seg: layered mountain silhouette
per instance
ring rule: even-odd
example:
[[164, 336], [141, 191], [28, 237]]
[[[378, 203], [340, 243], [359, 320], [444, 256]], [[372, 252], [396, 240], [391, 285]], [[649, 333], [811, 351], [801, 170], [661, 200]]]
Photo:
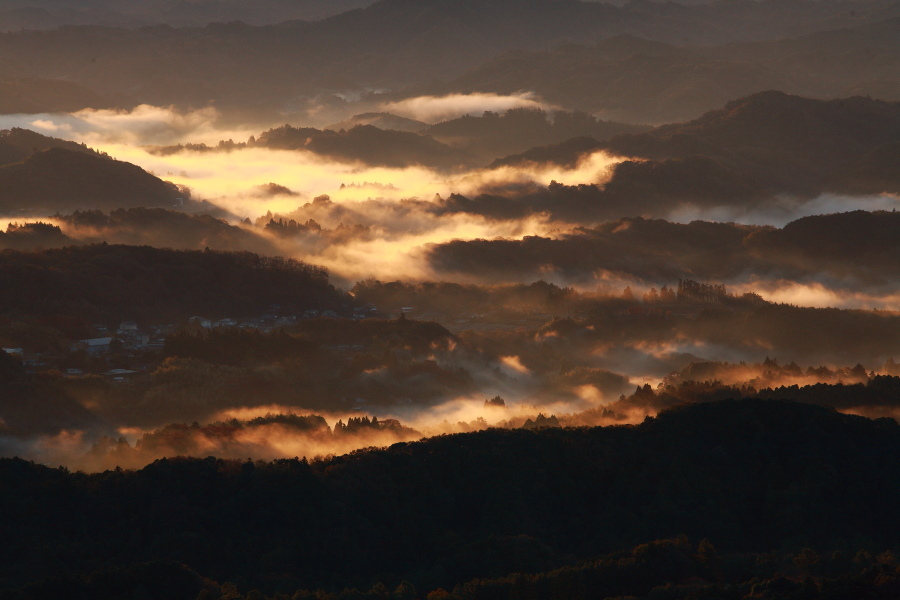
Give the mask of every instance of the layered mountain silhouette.
[[818, 32], [789, 39], [705, 46], [664, 43], [626, 35], [603, 40], [591, 45], [567, 45], [547, 51], [510, 52], [475, 68], [455, 80], [427, 88], [432, 94], [472, 92], [510, 93], [531, 89], [547, 101], [598, 114], [609, 119], [637, 122], [666, 123], [694, 118], [733, 99], [767, 89], [820, 98], [868, 95], [888, 100], [900, 100], [900, 38], [896, 35], [900, 22], [897, 18], [851, 28]]
[[822, 101], [769, 91], [739, 99], [689, 122], [662, 126], [647, 132], [615, 136], [606, 142], [592, 143], [584, 138], [574, 139], [562, 144], [530, 150], [495, 162], [495, 166], [533, 162], [549, 162], [569, 166], [588, 151], [603, 150], [622, 156], [640, 159], [619, 164], [605, 190], [611, 193], [643, 192], [678, 197], [693, 194], [700, 199], [728, 191], [767, 194], [781, 192], [815, 194], [827, 189], [837, 191], [875, 193], [896, 191], [898, 159], [896, 145], [900, 137], [900, 104], [859, 97]]
[[[213, 99], [220, 105], [284, 107], [300, 96], [332, 91], [419, 86], [460, 76], [473, 67], [509, 51], [542, 53], [563, 46], [559, 59], [528, 55], [526, 60], [488, 68], [488, 73], [503, 71], [503, 89], [537, 89], [573, 108], [596, 111], [604, 104], [578, 101], [591, 96], [603, 99], [595, 81], [619, 90], [617, 103], [634, 108], [604, 118], [652, 121], [674, 113], [646, 99], [655, 96], [690, 107], [675, 117], [690, 117], [727, 99], [792, 81], [818, 82], [816, 88], [784, 88], [794, 92], [839, 95], [877, 90], [879, 96], [896, 90], [896, 54], [884, 54], [896, 25], [886, 20], [900, 16], [900, 6], [883, 0], [855, 3], [852, 9], [839, 2], [791, 3], [735, 2], [690, 6], [634, 1], [622, 7], [592, 2], [537, 0], [522, 2], [510, 0], [381, 0], [371, 5], [317, 22], [297, 21], [259, 27], [236, 22], [211, 24], [198, 28], [175, 28], [165, 25], [139, 28], [69, 27], [43, 32], [28, 31], [0, 34], [0, 51], [6, 60], [0, 75], [7, 78], [30, 77], [66, 79], [102, 94], [126, 94], [136, 103], [204, 105]], [[645, 49], [602, 59], [612, 65], [606, 70], [596, 68], [597, 59], [583, 58], [563, 44], [588, 44], [625, 34], [669, 44], [722, 44], [742, 41], [754, 44], [677, 50], [670, 58]], [[490, 88], [490, 79], [472, 76], [445, 89]], [[829, 34], [814, 32], [856, 26], [876, 28]], [[792, 42], [769, 41], [809, 34]], [[808, 53], [808, 47], [821, 48], [825, 53]], [[665, 91], [648, 77], [665, 83]]]
[[0, 4], [0, 31], [14, 31], [22, 29], [51, 29], [61, 26], [96, 25], [133, 27], [163, 23], [173, 26], [202, 26], [212, 22], [229, 22], [238, 20], [258, 25], [276, 23], [292, 19], [317, 20], [369, 4], [371, 0], [234, 0], [216, 0], [173, 2], [162, 0], [141, 1], [137, 0], [116, 1], [104, 0], [3, 0]]

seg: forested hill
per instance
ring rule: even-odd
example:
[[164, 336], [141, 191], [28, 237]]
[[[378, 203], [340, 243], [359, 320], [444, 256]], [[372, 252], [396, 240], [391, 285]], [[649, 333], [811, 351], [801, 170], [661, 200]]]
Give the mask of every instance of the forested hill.
[[642, 190], [665, 170], [667, 183], [678, 182], [678, 186], [669, 188], [664, 194], [670, 197], [682, 186], [688, 186], [694, 197], [704, 197], [704, 187], [714, 172], [726, 183], [712, 195], [722, 197], [785, 192], [814, 195], [827, 190], [856, 193], [873, 190], [877, 193], [896, 191], [896, 177], [889, 166], [896, 163], [897, 148], [893, 146], [900, 137], [900, 104], [859, 96], [825, 100], [790, 95], [777, 91], [765, 91], [736, 99], [691, 121], [661, 126], [646, 132], [622, 134], [592, 145], [585, 139], [572, 139], [564, 143], [536, 148], [495, 161], [494, 166], [548, 162], [558, 164], [575, 164], [578, 156], [600, 149], [616, 155], [649, 159], [637, 164], [626, 162], [617, 166], [606, 189], [621, 193]]
[[26, 129], [15, 128], [0, 131], [0, 214], [29, 216], [60, 211], [68, 212], [85, 208], [118, 208], [144, 206], [154, 207], [175, 205], [183, 201], [185, 193], [174, 184], [162, 180], [131, 163], [115, 160], [107, 155], [77, 143], [47, 136]]
[[50, 149], [62, 149], [74, 152], [81, 152], [99, 157], [101, 154], [81, 144], [47, 136], [22, 128], [14, 128], [6, 130], [0, 130], [0, 167], [25, 160], [38, 152]]
[[162, 322], [200, 315], [213, 318], [250, 316], [264, 312], [273, 304], [281, 305], [285, 310], [336, 309], [342, 300], [340, 293], [329, 283], [327, 274], [323, 269], [292, 259], [265, 257], [246, 252], [185, 251], [138, 246], [109, 245], [105, 243], [35, 252], [0, 251], [0, 314], [44, 316], [61, 315], [102, 323], [117, 323], [123, 319]]
[[[706, 537], [722, 552], [815, 550], [852, 556], [860, 549], [880, 552], [896, 543], [900, 517], [895, 509], [900, 498], [900, 428], [893, 419], [869, 420], [810, 405], [746, 400], [692, 405], [666, 412], [639, 425], [584, 429], [495, 430], [441, 437], [314, 462], [295, 459], [253, 463], [207, 459], [161, 459], [137, 472], [71, 473], [13, 459], [0, 459], [0, 536], [3, 540], [0, 581], [5, 589], [68, 573], [68, 579], [57, 579], [5, 597], [47, 597], [53, 590], [84, 589], [84, 597], [124, 597], [128, 577], [109, 576], [111, 568], [128, 568], [129, 578], [151, 569], [145, 561], [176, 561], [215, 581], [291, 595], [298, 589], [393, 586], [406, 579], [425, 597], [428, 590], [516, 572], [541, 572], [652, 540], [685, 534], [695, 543]], [[169, 600], [198, 598], [198, 579], [181, 571], [186, 591], [166, 593]], [[459, 598], [496, 597], [460, 591]], [[77, 578], [102, 568], [91, 580]]]

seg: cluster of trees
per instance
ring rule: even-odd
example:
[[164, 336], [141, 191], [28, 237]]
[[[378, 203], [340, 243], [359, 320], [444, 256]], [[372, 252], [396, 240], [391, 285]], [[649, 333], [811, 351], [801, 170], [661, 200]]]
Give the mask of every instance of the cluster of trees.
[[892, 419], [867, 420], [811, 405], [777, 401], [745, 400], [695, 404], [664, 412], [640, 425], [585, 429], [492, 430], [441, 437], [315, 461], [283, 459], [267, 463], [213, 459], [163, 459], [139, 470], [83, 474], [40, 466], [17, 459], [0, 459], [3, 554], [0, 573], [7, 598], [36, 598], [68, 584], [85, 591], [95, 584], [137, 586], [135, 573], [170, 572], [158, 582], [193, 582], [192, 599], [208, 584], [190, 573], [221, 583], [208, 593], [291, 595], [300, 590], [323, 590], [318, 597], [343, 598], [342, 589], [370, 590], [357, 595], [452, 598], [510, 597], [527, 590], [542, 597], [598, 597], [592, 594], [685, 597], [702, 590], [714, 596], [726, 583], [779, 599], [799, 590], [831, 590], [854, 581], [862, 589], [893, 590], [896, 561], [884, 550], [895, 548], [900, 474], [895, 456], [900, 449], [900, 429]]
[[371, 420], [366, 416], [361, 417], [349, 417], [345, 425], [342, 420], [338, 420], [334, 427], [334, 434], [337, 436], [352, 435], [368, 430], [381, 431], [387, 431], [393, 433], [399, 438], [415, 439], [422, 436], [418, 432], [413, 429], [403, 426], [397, 419], [383, 419], [379, 421], [377, 417], [373, 416]]
[[139, 468], [163, 457], [215, 455], [220, 458], [238, 459], [251, 455], [257, 460], [268, 460], [282, 457], [288, 452], [317, 457], [341, 454], [365, 447], [386, 446], [398, 442], [421, 439], [422, 434], [394, 419], [353, 417], [335, 422], [333, 430], [323, 416], [288, 413], [269, 414], [244, 421], [234, 418], [201, 425], [195, 421], [189, 425], [185, 423], [172, 423], [142, 434], [132, 445], [124, 437], [103, 436], [81, 456], [72, 458], [72, 464], [93, 471], [101, 471], [112, 467]]
[[573, 426], [607, 424], [621, 422], [633, 422], [667, 409], [687, 404], [734, 399], [782, 399], [816, 405], [854, 414], [864, 414], [868, 416], [895, 418], [900, 412], [900, 377], [889, 375], [874, 375], [869, 379], [863, 369], [862, 380], [855, 376], [850, 382], [825, 383], [821, 382], [803, 384], [793, 383], [762, 387], [759, 381], [727, 383], [714, 379], [685, 380], [678, 382], [665, 381], [655, 390], [648, 383], [637, 387], [633, 393], [621, 395], [618, 400], [597, 408], [588, 409], [584, 412], [561, 416], [559, 423], [564, 426]]
[[[760, 363], [732, 363], [716, 361], [695, 361], [676, 372], [672, 373], [665, 378], [664, 383], [674, 385], [687, 381], [717, 380], [727, 384], [738, 383], [755, 387], [759, 389], [763, 387], [777, 387], [779, 382], [786, 381], [794, 382], [812, 379], [819, 383], [864, 383], [868, 381], [870, 372], [863, 365], [858, 364], [853, 367], [808, 366], [804, 369], [794, 361], [781, 365], [776, 358], [767, 357]], [[892, 363], [890, 357], [883, 365], [877, 365], [871, 372], [886, 375], [897, 375], [890, 366]]]

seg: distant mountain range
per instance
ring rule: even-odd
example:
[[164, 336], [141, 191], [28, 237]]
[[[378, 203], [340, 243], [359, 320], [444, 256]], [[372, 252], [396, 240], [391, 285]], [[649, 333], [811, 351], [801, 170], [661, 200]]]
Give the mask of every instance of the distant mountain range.
[[651, 41], [626, 34], [589, 45], [567, 45], [548, 51], [510, 52], [473, 69], [455, 80], [425, 88], [422, 92], [433, 94], [483, 92], [503, 94], [532, 90], [547, 101], [619, 121], [664, 123], [694, 118], [733, 99], [768, 89], [821, 98], [867, 95], [887, 100], [900, 100], [900, 18], [845, 29], [824, 31], [787, 39], [715, 45], [683, 45]]
[[291, 20], [317, 20], [369, 4], [371, 0], [190, 0], [183, 1], [161, 0], [0, 0], [0, 31], [14, 31], [22, 29], [50, 29], [62, 26], [90, 25], [136, 27], [163, 23], [172, 26], [202, 26], [212, 22], [241, 21], [257, 25], [271, 24]]
[[257, 27], [237, 22], [177, 29], [164, 25], [134, 29], [90, 26], [0, 34], [0, 80], [33, 78], [69, 80], [104, 98], [117, 97], [119, 103], [195, 106], [216, 105], [291, 110], [321, 94], [351, 91], [372, 95], [374, 90], [410, 88], [398, 97], [434, 92], [533, 90], [564, 107], [603, 112], [604, 118], [645, 122], [690, 118], [736, 97], [770, 88], [823, 97], [867, 93], [887, 99], [900, 98], [898, 23], [900, 4], [879, 0], [852, 2], [721, 2], [692, 6], [636, 1], [622, 7], [592, 2], [537, 0], [522, 2], [510, 0], [380, 0], [374, 4], [315, 22], [296, 21]]

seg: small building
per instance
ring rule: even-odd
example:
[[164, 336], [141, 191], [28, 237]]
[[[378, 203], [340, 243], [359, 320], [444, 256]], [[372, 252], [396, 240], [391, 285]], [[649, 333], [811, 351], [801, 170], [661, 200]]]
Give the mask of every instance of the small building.
[[188, 322], [192, 324], [197, 324], [202, 327], [208, 329], [212, 329], [212, 320], [198, 316], [194, 316], [190, 318], [189, 317]]
[[139, 372], [138, 371], [126, 369], [114, 369], [107, 371], [103, 374], [109, 377], [114, 381], [124, 381], [131, 376]]
[[85, 350], [92, 355], [105, 353], [109, 351], [114, 337], [102, 337], [100, 338], [92, 338], [79, 340], [75, 348]]
[[137, 332], [139, 327], [135, 321], [122, 321], [117, 330], [118, 333]]

